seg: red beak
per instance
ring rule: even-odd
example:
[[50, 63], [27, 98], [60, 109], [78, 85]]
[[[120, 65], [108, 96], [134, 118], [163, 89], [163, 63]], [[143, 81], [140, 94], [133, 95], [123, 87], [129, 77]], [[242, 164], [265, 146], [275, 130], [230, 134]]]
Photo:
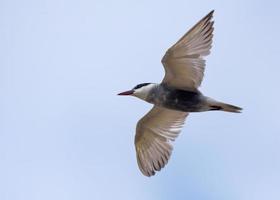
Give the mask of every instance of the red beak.
[[130, 95], [134, 93], [134, 91], [133, 90], [129, 90], [129, 91], [122, 92], [117, 95]]

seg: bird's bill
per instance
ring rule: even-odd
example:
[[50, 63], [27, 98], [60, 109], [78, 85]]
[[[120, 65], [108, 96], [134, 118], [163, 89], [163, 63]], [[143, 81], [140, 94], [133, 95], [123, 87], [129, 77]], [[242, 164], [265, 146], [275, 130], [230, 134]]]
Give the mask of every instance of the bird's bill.
[[129, 91], [122, 92], [117, 95], [131, 95], [135, 92], [133, 90], [129, 90]]

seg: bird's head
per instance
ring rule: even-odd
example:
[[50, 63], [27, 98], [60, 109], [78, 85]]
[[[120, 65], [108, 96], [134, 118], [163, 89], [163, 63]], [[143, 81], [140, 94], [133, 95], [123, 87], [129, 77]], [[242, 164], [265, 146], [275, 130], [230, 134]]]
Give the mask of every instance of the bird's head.
[[136, 85], [133, 89], [123, 92], [122, 92], [117, 95], [129, 95], [137, 97], [143, 100], [147, 100], [146, 99], [149, 93], [153, 88], [156, 84], [152, 83], [144, 83]]

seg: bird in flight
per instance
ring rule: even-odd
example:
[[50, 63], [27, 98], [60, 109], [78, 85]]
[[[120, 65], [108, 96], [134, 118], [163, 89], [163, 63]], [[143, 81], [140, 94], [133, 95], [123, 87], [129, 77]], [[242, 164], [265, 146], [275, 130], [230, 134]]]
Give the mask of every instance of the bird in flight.
[[162, 63], [165, 70], [165, 76], [160, 84], [154, 83], [145, 83], [139, 84], [129, 91], [119, 93], [119, 95], [131, 95], [139, 98], [154, 105], [152, 109], [138, 122], [136, 127], [135, 144], [138, 167], [145, 176], [150, 176], [154, 175], [156, 171], [160, 171], [167, 163], [170, 157], [173, 148], [171, 142], [174, 141], [181, 131], [186, 118], [190, 112], [215, 111], [219, 110], [228, 112], [239, 113], [242, 108], [215, 100], [202, 94], [198, 89], [201, 84], [203, 78], [205, 67], [205, 61], [204, 57], [210, 54], [214, 29], [213, 27], [214, 21], [212, 20], [214, 9], [203, 18], [184, 35], [179, 41], [169, 48], [162, 59]]

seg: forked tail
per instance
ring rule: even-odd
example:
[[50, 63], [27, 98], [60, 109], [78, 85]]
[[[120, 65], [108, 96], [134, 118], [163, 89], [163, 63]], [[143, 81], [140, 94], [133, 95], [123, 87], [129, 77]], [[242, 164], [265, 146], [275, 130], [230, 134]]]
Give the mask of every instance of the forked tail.
[[211, 100], [210, 102], [209, 100], [209, 109], [212, 110], [219, 110], [229, 112], [237, 113], [241, 113], [242, 108], [240, 107], [229, 104], [216, 101]]

